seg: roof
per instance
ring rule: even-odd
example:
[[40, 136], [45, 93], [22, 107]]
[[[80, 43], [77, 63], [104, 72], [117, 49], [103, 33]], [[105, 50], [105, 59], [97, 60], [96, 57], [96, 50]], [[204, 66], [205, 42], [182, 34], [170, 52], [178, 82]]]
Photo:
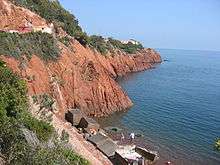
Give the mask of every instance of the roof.
[[126, 146], [121, 146], [121, 148], [117, 149], [116, 152], [123, 158], [129, 160], [137, 160], [143, 157], [135, 151], [135, 146], [133, 145], [128, 145]]
[[138, 147], [137, 148], [136, 146], [135, 151], [147, 159], [151, 161], [155, 161], [156, 158], [157, 160], [157, 156], [158, 156], [156, 152], [150, 151], [144, 148]]
[[109, 157], [114, 156], [117, 145], [110, 139], [107, 139], [107, 140], [103, 142], [103, 144], [98, 145], [97, 148], [101, 151], [107, 156]]
[[115, 152], [117, 145], [108, 137], [100, 133], [95, 134], [97, 135], [93, 135], [93, 136], [88, 138], [88, 142], [89, 141], [94, 144], [97, 148], [107, 156], [110, 157], [114, 155], [115, 153]]
[[83, 118], [89, 123], [94, 124], [98, 124], [94, 119], [87, 117]]
[[71, 109], [67, 111], [70, 113], [75, 114], [82, 114], [82, 112], [78, 109]]
[[102, 141], [106, 141], [109, 137], [106, 136], [100, 133], [96, 133], [98, 134], [92, 136], [88, 138], [88, 141], [92, 142], [93, 144], [97, 146], [99, 144], [104, 142]]

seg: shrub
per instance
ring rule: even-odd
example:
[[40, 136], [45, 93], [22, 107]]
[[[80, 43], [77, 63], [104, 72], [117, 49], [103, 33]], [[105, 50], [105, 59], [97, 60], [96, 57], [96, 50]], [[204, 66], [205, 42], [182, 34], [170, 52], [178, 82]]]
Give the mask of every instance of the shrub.
[[[4, 62], [0, 60], [0, 122], [0, 149], [1, 153], [4, 157], [7, 162], [7, 164], [16, 165], [28, 164], [33, 165], [49, 165], [60, 164], [67, 165], [71, 164], [86, 165], [90, 163], [86, 160], [76, 154], [71, 150], [64, 147], [61, 142], [58, 141], [56, 137], [54, 137], [54, 128], [50, 124], [32, 117], [28, 111], [27, 92], [26, 86], [23, 80], [22, 80], [9, 69], [7, 67]], [[20, 131], [24, 128], [33, 131], [41, 141], [41, 145], [35, 146], [28, 143], [25, 136], [22, 131]], [[48, 147], [47, 141], [52, 138], [52, 146]], [[64, 139], [67, 139], [67, 135], [63, 133]]]
[[1, 37], [0, 44], [0, 54], [3, 55], [11, 56], [18, 59], [22, 59], [22, 55], [25, 55], [30, 59], [33, 54], [37, 55], [41, 58], [46, 61], [52, 60], [56, 60], [59, 56], [59, 51], [56, 40], [53, 37], [53, 36], [47, 33], [35, 32], [22, 34], [14, 33], [10, 33], [0, 32], [0, 39]]
[[19, 5], [23, 7], [27, 8], [32, 11], [38, 14], [45, 19], [50, 22], [54, 22], [56, 26], [58, 26], [64, 29], [69, 35], [75, 37], [83, 46], [87, 45], [88, 39], [88, 37], [86, 33], [82, 31], [82, 29], [79, 25], [78, 21], [73, 14], [72, 14], [63, 8], [57, 0], [11, 0], [14, 4]]
[[44, 121], [40, 120], [37, 119], [33, 117], [29, 114], [27, 114], [27, 113], [23, 115], [23, 117], [22, 121], [24, 126], [35, 133], [36, 133], [37, 136], [39, 140], [44, 141], [48, 141], [53, 133], [54, 131], [53, 127], [48, 123]]
[[70, 44], [70, 39], [66, 36], [64, 37], [59, 38], [60, 43], [61, 42], [68, 47]]
[[69, 142], [69, 134], [64, 130], [62, 130], [61, 137], [61, 141], [65, 142]]
[[25, 83], [22, 79], [21, 81], [18, 76], [13, 74], [11, 70], [10, 70], [3, 64], [4, 65], [0, 65], [0, 94], [1, 92], [0, 99], [0, 112], [1, 116], [13, 117], [17, 118], [22, 111], [27, 109], [28, 103], [27, 105], [27, 100], [26, 93], [27, 91]]
[[143, 44], [138, 43], [140, 44], [134, 44], [130, 42], [126, 43], [128, 44], [123, 44], [121, 41], [113, 39], [114, 38], [108, 38], [108, 42], [115, 48], [123, 51], [129, 54], [133, 54], [142, 49], [143, 49], [145, 48], [141, 45]]
[[89, 42], [90, 47], [94, 48], [102, 54], [107, 54], [108, 50], [107, 41], [106, 43], [105, 39], [101, 36], [92, 35], [91, 37], [90, 35]]
[[[126, 44], [122, 44], [119, 40], [117, 40], [110, 38], [108, 43], [105, 41], [103, 37], [99, 36], [91, 35], [93, 36], [88, 36], [86, 32], [85, 33], [79, 25], [78, 21], [75, 16], [68, 11], [63, 8], [60, 3], [56, 0], [11, 0], [14, 4], [27, 8], [32, 11], [38, 14], [49, 22], [53, 22], [55, 26], [56, 27], [60, 27], [66, 31], [69, 35], [73, 37], [80, 42], [83, 46], [87, 46], [88, 45], [93, 48], [94, 48], [102, 54], [105, 55], [108, 51], [113, 52], [114, 49], [118, 49], [130, 54], [136, 53], [139, 50], [144, 48], [141, 44], [134, 44], [130, 43]], [[66, 38], [61, 38], [61, 42], [68, 45]], [[14, 52], [14, 56], [16, 56], [18, 52]]]

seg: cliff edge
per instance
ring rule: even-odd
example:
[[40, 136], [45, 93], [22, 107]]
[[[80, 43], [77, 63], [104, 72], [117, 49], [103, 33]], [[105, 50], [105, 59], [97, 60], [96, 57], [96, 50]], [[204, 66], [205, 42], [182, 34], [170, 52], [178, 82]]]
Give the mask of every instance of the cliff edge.
[[[117, 51], [104, 55], [93, 49], [87, 46], [84, 46], [73, 37], [69, 36], [62, 30], [57, 30], [54, 38], [61, 36], [69, 37], [69, 44], [67, 45], [57, 40], [57, 44], [60, 50], [58, 59], [55, 61], [45, 61], [36, 54], [33, 55], [29, 58], [23, 56], [19, 60], [5, 54], [0, 54], [0, 58], [11, 68], [27, 81], [28, 91], [29, 95], [32, 96], [46, 93], [55, 98], [58, 104], [59, 113], [62, 117], [65, 111], [69, 108], [79, 108], [88, 115], [93, 116], [105, 116], [118, 111], [122, 111], [132, 106], [132, 102], [126, 94], [115, 80], [118, 76], [122, 76], [128, 73], [150, 69], [154, 63], [158, 63], [161, 62], [161, 57], [154, 49], [142, 49], [134, 54], [129, 54], [122, 51]], [[49, 26], [47, 21], [31, 11], [14, 5], [8, 1], [4, 0], [0, 0], [0, 29], [6, 31], [13, 29], [18, 29], [22, 26], [25, 26], [26, 20], [32, 20], [33, 24], [32, 26]]]

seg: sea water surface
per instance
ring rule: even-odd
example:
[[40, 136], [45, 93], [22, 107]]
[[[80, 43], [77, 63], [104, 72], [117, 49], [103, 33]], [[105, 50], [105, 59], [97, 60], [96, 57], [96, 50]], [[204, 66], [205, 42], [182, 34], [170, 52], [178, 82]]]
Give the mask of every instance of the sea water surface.
[[108, 118], [104, 118], [99, 121], [103, 127], [110, 126], [116, 126], [126, 129], [130, 132], [138, 132], [143, 134], [145, 142], [151, 146], [151, 149], [159, 151], [160, 159], [157, 164], [164, 164], [165, 161], [170, 160], [176, 165], [220, 165], [220, 154], [213, 149], [215, 139], [220, 136], [220, 52], [210, 51], [166, 50], [162, 49], [158, 49], [163, 59], [168, 61], [162, 63], [156, 66], [156, 68], [142, 72], [131, 74], [117, 80], [132, 100], [134, 105], [129, 111], [122, 113], [117, 113]]

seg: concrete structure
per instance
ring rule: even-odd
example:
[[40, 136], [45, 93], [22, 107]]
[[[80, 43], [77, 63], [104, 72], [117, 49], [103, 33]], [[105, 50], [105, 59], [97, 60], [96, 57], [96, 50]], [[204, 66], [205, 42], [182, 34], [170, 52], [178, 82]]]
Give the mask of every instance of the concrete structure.
[[119, 149], [116, 150], [115, 159], [113, 160], [117, 163], [118, 162], [120, 162], [120, 165], [145, 165], [144, 162], [144, 157], [143, 159], [142, 155], [138, 154], [135, 150], [135, 145], [129, 145], [125, 146], [120, 146]]
[[111, 157], [115, 155], [115, 151], [117, 147], [117, 145], [107, 136], [101, 133], [97, 133], [97, 134], [92, 136], [87, 139], [90, 142], [94, 145], [103, 153], [108, 157], [110, 158]]
[[65, 115], [65, 119], [69, 122], [74, 126], [78, 126], [83, 116], [82, 112], [78, 109], [70, 109], [72, 110], [68, 110], [68, 111]]
[[84, 131], [90, 134], [95, 134], [99, 131], [100, 127], [100, 126], [96, 121], [91, 118], [87, 117], [83, 117], [80, 121], [79, 125], [78, 126], [79, 128], [83, 128]]
[[158, 154], [155, 152], [146, 150], [145, 148], [137, 147], [135, 147], [135, 151], [139, 154], [141, 155], [146, 159], [144, 160], [148, 160], [152, 162], [156, 161], [158, 158]]
[[151, 151], [149, 151], [143, 148], [137, 147], [134, 145], [129, 145], [125, 146], [118, 146], [120, 147], [116, 150], [114, 162], [119, 163], [121, 165], [146, 165], [150, 163], [153, 163], [159, 158], [157, 153], [155, 153]]

